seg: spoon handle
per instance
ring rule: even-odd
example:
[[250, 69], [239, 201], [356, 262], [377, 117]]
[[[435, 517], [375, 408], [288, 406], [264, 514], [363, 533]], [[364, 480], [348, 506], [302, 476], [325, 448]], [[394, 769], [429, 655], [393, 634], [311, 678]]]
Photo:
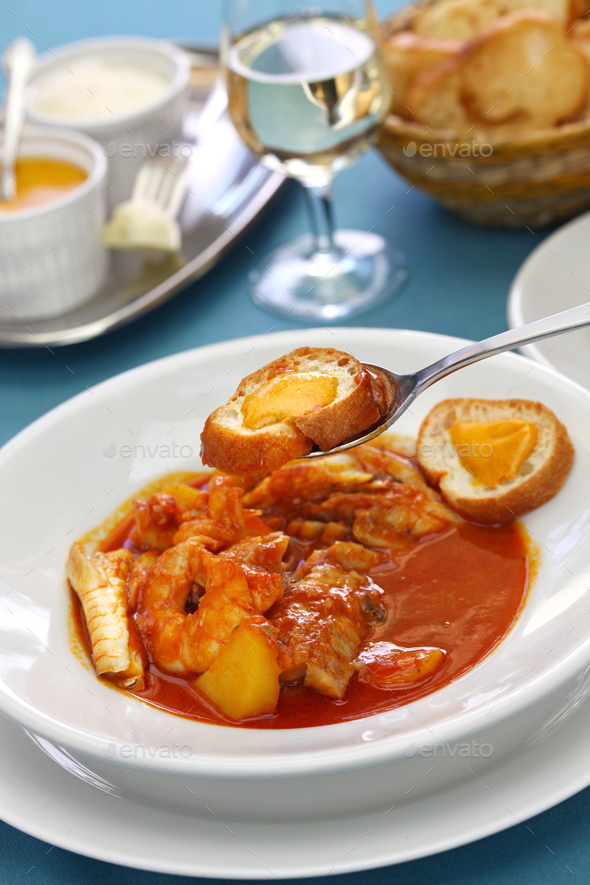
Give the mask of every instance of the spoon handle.
[[16, 194], [16, 185], [14, 171], [14, 164], [16, 159], [21, 132], [24, 120], [24, 110], [23, 105], [25, 88], [34, 64], [35, 51], [31, 42], [25, 38], [18, 38], [4, 53], [3, 60], [8, 80], [6, 99], [1, 157], [2, 165], [2, 174], [0, 184], [0, 199], [4, 200], [13, 199]]
[[517, 347], [553, 336], [569, 332], [575, 329], [590, 325], [590, 302], [579, 306], [469, 345], [456, 352], [446, 356], [417, 373], [413, 398], [435, 382], [449, 374], [470, 364]]

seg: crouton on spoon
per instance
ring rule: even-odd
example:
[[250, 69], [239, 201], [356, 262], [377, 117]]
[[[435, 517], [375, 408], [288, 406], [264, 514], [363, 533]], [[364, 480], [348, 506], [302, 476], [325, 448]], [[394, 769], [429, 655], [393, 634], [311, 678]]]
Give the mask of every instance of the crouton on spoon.
[[201, 438], [203, 463], [233, 475], [255, 474], [275, 470], [287, 462], [307, 455], [316, 446], [325, 451], [379, 423], [381, 416], [390, 410], [389, 381], [378, 372], [372, 373], [350, 354], [330, 348], [301, 347], [272, 362], [244, 378], [226, 405], [215, 410], [207, 419]]
[[316, 457], [343, 451], [374, 439], [397, 421], [420, 393], [445, 376], [472, 363], [538, 340], [567, 332], [590, 324], [590, 302], [580, 306], [467, 346], [413, 374], [400, 375], [382, 367], [360, 362], [348, 354], [329, 348], [300, 348], [244, 378], [228, 404], [215, 410], [207, 420], [201, 437], [203, 462], [224, 472], [237, 475], [271, 472], [291, 459]]

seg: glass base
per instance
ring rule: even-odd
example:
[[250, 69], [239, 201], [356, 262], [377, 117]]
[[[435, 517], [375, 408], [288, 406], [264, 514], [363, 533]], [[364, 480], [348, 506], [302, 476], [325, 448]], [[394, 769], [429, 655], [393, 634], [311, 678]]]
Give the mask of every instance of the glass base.
[[340, 230], [334, 236], [335, 250], [314, 251], [314, 240], [311, 235], [305, 235], [275, 250], [250, 272], [249, 279], [250, 294], [255, 304], [281, 316], [311, 322], [345, 319], [376, 307], [398, 295], [408, 279], [409, 274], [402, 254], [379, 235], [360, 231]]

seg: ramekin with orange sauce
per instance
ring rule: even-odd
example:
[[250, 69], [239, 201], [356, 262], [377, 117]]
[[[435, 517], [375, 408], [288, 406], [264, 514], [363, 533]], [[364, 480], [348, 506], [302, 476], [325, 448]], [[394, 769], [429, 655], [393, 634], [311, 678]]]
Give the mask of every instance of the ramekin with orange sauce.
[[99, 145], [86, 136], [63, 130], [25, 127], [16, 164], [17, 188], [16, 199], [0, 204], [0, 315], [3, 322], [56, 316], [65, 313], [91, 299], [105, 282], [108, 268], [108, 254], [101, 242], [100, 234], [105, 218], [105, 201], [107, 162]]

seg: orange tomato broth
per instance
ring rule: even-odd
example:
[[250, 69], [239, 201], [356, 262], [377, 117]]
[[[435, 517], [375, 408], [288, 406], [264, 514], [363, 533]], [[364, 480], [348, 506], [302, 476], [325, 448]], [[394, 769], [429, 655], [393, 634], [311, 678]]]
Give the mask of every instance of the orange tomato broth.
[[84, 170], [73, 164], [52, 158], [28, 156], [17, 158], [15, 165], [16, 185], [16, 197], [9, 201], [0, 201], [0, 213], [16, 211], [32, 208], [59, 198], [85, 181], [88, 176]]
[[[396, 556], [394, 561], [366, 573], [385, 591], [382, 601], [391, 614], [384, 625], [373, 628], [369, 641], [389, 641], [404, 647], [435, 646], [444, 649], [447, 655], [444, 667], [424, 682], [397, 688], [379, 688], [361, 681], [354, 675], [342, 700], [334, 700], [301, 685], [283, 685], [275, 713], [237, 722], [226, 717], [188, 680], [163, 673], [151, 662], [146, 688], [133, 694], [148, 704], [178, 715], [199, 721], [236, 727], [273, 728], [295, 728], [333, 724], [361, 718], [405, 705], [442, 688], [470, 670], [490, 653], [509, 631], [522, 609], [536, 564], [529, 540], [521, 524], [514, 522], [503, 528], [463, 523], [440, 534], [423, 539], [408, 551]], [[104, 552], [117, 549], [133, 539], [133, 517], [127, 515], [99, 546]], [[72, 590], [72, 624], [76, 637], [91, 658], [91, 648], [80, 603]], [[289, 552], [293, 569], [316, 548], [309, 544], [293, 539]], [[206, 481], [201, 473], [192, 485], [203, 485]]]

